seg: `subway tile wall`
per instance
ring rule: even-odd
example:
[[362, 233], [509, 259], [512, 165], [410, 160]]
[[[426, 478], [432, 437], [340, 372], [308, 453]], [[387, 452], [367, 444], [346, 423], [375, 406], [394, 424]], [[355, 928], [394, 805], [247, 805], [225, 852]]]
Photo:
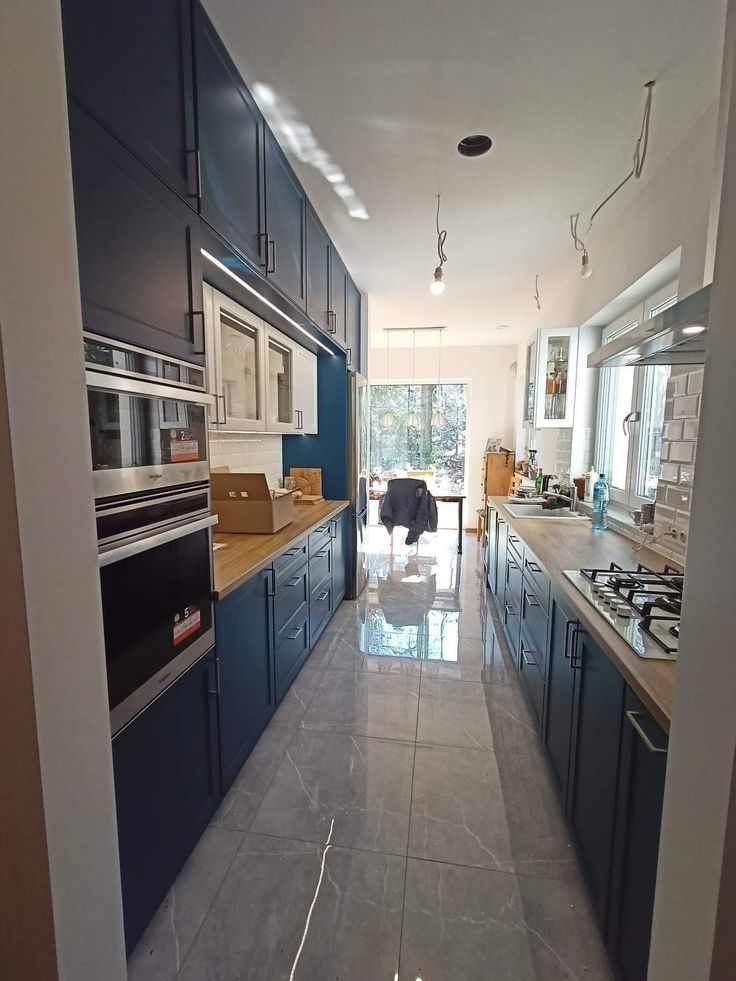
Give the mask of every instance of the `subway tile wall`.
[[210, 433], [209, 446], [211, 468], [228, 466], [231, 471], [262, 472], [266, 474], [268, 484], [272, 487], [280, 484], [283, 473], [282, 450], [282, 436], [275, 434], [240, 434]]
[[696, 456], [700, 405], [703, 381], [703, 366], [673, 366], [667, 388], [661, 457], [661, 469], [657, 493], [655, 516], [655, 537], [674, 527], [679, 535], [677, 541], [667, 537], [656, 547], [664, 553], [683, 560], [687, 549], [692, 489]]

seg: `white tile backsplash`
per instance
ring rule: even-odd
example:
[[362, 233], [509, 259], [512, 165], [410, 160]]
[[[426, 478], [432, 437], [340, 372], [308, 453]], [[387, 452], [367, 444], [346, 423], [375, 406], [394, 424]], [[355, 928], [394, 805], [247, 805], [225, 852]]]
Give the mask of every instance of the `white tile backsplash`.
[[275, 434], [240, 434], [210, 433], [209, 443], [211, 468], [228, 466], [231, 471], [265, 473], [269, 486], [277, 486], [281, 481], [283, 474], [282, 445], [282, 436]]

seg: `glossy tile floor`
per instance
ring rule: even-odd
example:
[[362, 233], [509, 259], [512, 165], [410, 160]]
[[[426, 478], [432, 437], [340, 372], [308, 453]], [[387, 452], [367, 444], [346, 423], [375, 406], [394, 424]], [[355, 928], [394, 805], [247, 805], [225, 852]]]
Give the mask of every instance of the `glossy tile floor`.
[[469, 535], [464, 557], [455, 555], [455, 532], [441, 533], [408, 550], [396, 532], [392, 554], [385, 531], [375, 529], [368, 588], [357, 602], [344, 602], [299, 675], [128, 963], [130, 981], [479, 981], [531, 981], [566, 978], [610, 981], [609, 969], [532, 722], [508, 656], [494, 607], [485, 600], [478, 547]]

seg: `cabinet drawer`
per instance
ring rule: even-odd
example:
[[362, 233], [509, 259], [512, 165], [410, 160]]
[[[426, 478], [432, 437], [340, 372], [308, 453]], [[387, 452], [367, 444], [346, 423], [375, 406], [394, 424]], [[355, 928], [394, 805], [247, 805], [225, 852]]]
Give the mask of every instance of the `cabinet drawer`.
[[523, 582], [521, 561], [516, 556], [513, 551], [509, 550], [506, 556], [505, 603], [512, 606], [515, 613], [520, 615], [523, 589]]
[[309, 631], [308, 627], [309, 615], [308, 607], [305, 603], [297, 612], [282, 628], [276, 637], [275, 658], [275, 684], [277, 702], [281, 699], [298, 672], [300, 666], [309, 654]]
[[508, 535], [508, 547], [514, 552], [520, 566], [522, 563], [524, 552], [524, 544], [520, 537], [509, 528]]
[[542, 656], [542, 671], [544, 671], [544, 664], [547, 642], [548, 615], [535, 591], [531, 588], [525, 575], [522, 585], [521, 623], [528, 636]]
[[330, 618], [331, 612], [331, 584], [329, 579], [313, 592], [310, 602], [309, 614], [310, 628], [310, 648], [313, 647]]
[[277, 637], [281, 629], [301, 605], [308, 603], [309, 598], [308, 587], [308, 570], [306, 564], [295, 570], [276, 587], [274, 602], [274, 620]]
[[539, 726], [541, 726], [544, 699], [543, 656], [522, 626], [520, 636], [520, 652], [519, 665], [520, 675]]
[[330, 540], [330, 522], [325, 522], [310, 532], [309, 537], [309, 554], [310, 558], [322, 549], [326, 543]]
[[519, 645], [520, 631], [519, 614], [507, 601], [504, 606], [504, 612], [503, 619], [505, 632], [513, 655], [514, 661], [518, 669], [519, 655]]
[[330, 583], [331, 569], [332, 565], [331, 558], [331, 550], [329, 542], [313, 556], [309, 561], [309, 574], [310, 592], [311, 600], [313, 600], [316, 593], [322, 591], [325, 581], [329, 587]]
[[285, 579], [289, 578], [292, 567], [297, 568], [307, 557], [307, 539], [304, 540], [288, 549], [272, 562], [275, 575], [275, 584], [277, 588]]
[[532, 586], [545, 611], [549, 612], [551, 582], [549, 576], [537, 561], [533, 554], [525, 547], [523, 561], [523, 571], [525, 580]]

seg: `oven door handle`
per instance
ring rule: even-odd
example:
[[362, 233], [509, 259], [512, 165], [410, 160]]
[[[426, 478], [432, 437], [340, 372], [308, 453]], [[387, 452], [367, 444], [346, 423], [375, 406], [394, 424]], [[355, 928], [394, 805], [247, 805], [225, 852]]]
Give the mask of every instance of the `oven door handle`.
[[215, 525], [219, 519], [217, 515], [210, 515], [196, 521], [187, 523], [114, 548], [98, 554], [98, 561], [100, 568], [187, 536]]
[[120, 392], [137, 396], [192, 403], [212, 408], [215, 404], [214, 396], [198, 390], [190, 390], [177, 386], [109, 374], [99, 371], [86, 369], [85, 373], [86, 383], [89, 388]]

